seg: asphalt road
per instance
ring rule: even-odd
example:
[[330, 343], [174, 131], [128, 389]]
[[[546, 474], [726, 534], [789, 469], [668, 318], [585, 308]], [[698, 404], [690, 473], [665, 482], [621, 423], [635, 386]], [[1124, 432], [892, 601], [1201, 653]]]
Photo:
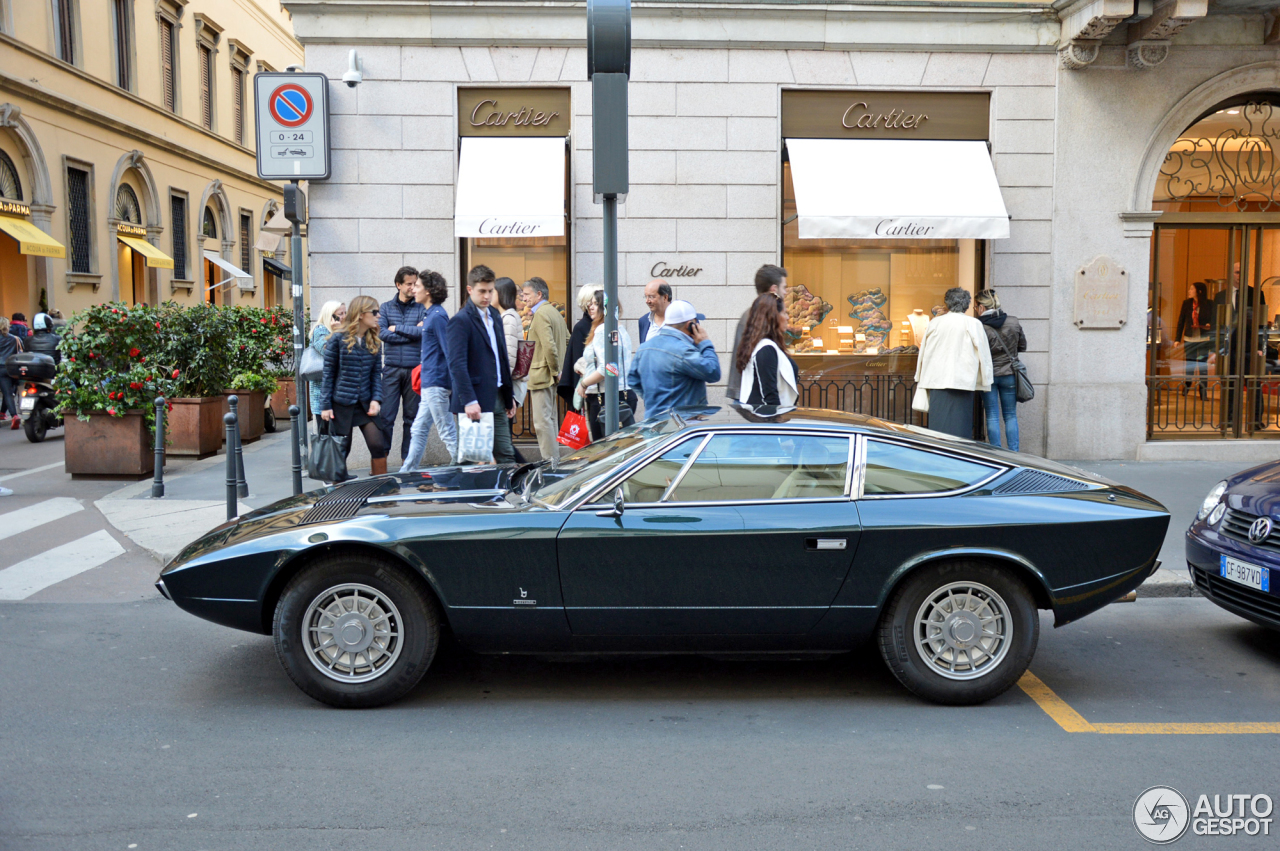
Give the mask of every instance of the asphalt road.
[[[562, 849], [1143, 848], [1131, 819], [1135, 798], [1151, 785], [1170, 784], [1186, 795], [1264, 792], [1280, 800], [1277, 735], [1104, 735], [1066, 732], [1018, 688], [980, 708], [943, 708], [920, 703], [898, 688], [873, 651], [821, 661], [772, 662], [674, 658], [563, 662], [447, 651], [409, 699], [377, 711], [338, 711], [316, 704], [293, 687], [275, 660], [270, 639], [199, 622], [161, 599], [95, 604], [0, 602], [0, 849], [17, 851], [255, 849]], [[1033, 672], [1090, 722], [1280, 721], [1280, 635], [1242, 622], [1197, 597], [1120, 603], [1058, 631], [1046, 620]], [[1188, 836], [1177, 847], [1275, 847], [1275, 838]]]

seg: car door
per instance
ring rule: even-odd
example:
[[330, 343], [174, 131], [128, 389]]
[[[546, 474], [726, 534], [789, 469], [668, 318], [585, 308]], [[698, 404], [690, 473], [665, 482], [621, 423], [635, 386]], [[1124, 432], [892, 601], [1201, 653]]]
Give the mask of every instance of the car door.
[[571, 630], [578, 635], [668, 635], [795, 634], [807, 632], [828, 609], [848, 571], [856, 547], [858, 531], [856, 510], [846, 495], [851, 453], [849, 437], [772, 430], [757, 432], [722, 432], [686, 442], [646, 465], [621, 484], [625, 506], [621, 516], [601, 516], [603, 505], [578, 508], [561, 530], [558, 547], [562, 587]]

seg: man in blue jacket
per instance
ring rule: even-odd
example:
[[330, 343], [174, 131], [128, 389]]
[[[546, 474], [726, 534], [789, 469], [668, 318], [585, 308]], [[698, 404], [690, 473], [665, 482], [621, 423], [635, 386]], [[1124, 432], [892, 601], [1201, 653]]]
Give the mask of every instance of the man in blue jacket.
[[645, 401], [645, 420], [659, 419], [676, 407], [707, 405], [706, 384], [718, 381], [721, 375], [720, 364], [713, 345], [699, 321], [694, 307], [688, 301], [674, 300], [666, 307], [664, 324], [641, 345], [634, 356], [628, 375], [628, 383]]
[[449, 318], [443, 304], [448, 294], [447, 284], [440, 272], [422, 271], [413, 289], [415, 301], [426, 308], [421, 340], [420, 405], [411, 429], [411, 442], [399, 473], [417, 470], [426, 447], [433, 421], [441, 439], [450, 453], [451, 463], [457, 463], [457, 431], [455, 419], [449, 409], [451, 382], [447, 359], [447, 329]]
[[407, 458], [411, 440], [411, 426], [417, 415], [420, 397], [412, 388], [412, 370], [420, 364], [420, 351], [425, 307], [414, 300], [413, 289], [418, 277], [418, 270], [408, 265], [397, 270], [395, 277], [397, 296], [381, 305], [379, 314], [380, 338], [384, 344], [383, 377], [382, 383], [384, 396], [381, 417], [381, 429], [386, 447], [391, 448], [397, 411], [403, 401], [402, 458]]
[[513, 387], [501, 316], [491, 304], [496, 298], [494, 286], [495, 274], [488, 266], [478, 265], [468, 273], [468, 299], [462, 308], [449, 320], [447, 328], [447, 357], [452, 387], [450, 411], [455, 414], [465, 414], [471, 421], [480, 421], [482, 413], [493, 413], [494, 441], [492, 452], [495, 463], [514, 463], [515, 457], [508, 419], [515, 414]]

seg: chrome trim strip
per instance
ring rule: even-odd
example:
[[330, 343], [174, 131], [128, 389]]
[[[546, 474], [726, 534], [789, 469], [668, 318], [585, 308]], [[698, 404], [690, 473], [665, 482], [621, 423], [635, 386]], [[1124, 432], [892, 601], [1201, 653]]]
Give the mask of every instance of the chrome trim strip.
[[[822, 497], [725, 501], [643, 503], [627, 504], [627, 509], [675, 508], [698, 507], [771, 505], [788, 504], [840, 503], [848, 503], [852, 501], [846, 496]], [[611, 508], [611, 504], [603, 503], [595, 503], [578, 506], [584, 510], [594, 510]]]
[[866, 457], [865, 444], [865, 435], [861, 434], [851, 435], [851, 458], [849, 474], [849, 483], [845, 492], [853, 499], [860, 499], [865, 478]]
[[379, 496], [366, 499], [364, 504], [376, 504], [400, 502], [415, 502], [462, 498], [467, 499], [479, 496], [498, 496], [507, 492], [499, 489], [484, 489], [482, 490], [472, 490], [442, 491], [438, 492]]

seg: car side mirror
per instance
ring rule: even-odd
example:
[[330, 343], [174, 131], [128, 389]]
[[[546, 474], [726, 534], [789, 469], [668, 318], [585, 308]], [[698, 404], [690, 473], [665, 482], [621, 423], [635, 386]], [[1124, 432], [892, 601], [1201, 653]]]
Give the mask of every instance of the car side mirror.
[[609, 518], [618, 518], [622, 516], [624, 512], [624, 499], [622, 487], [618, 486], [613, 493], [612, 500], [613, 504], [611, 509], [601, 511], [597, 512], [597, 516]]

